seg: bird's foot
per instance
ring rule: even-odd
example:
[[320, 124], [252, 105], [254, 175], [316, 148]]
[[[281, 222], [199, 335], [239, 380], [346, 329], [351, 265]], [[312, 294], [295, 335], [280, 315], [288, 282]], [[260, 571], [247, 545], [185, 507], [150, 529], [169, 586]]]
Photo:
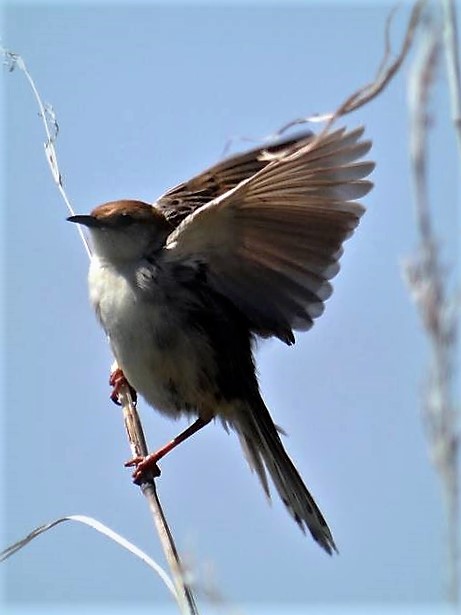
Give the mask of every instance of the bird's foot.
[[157, 453], [153, 453], [144, 457], [138, 456], [131, 459], [124, 464], [125, 467], [131, 467], [135, 466], [135, 470], [133, 473], [133, 483], [140, 484], [146, 479], [160, 477], [161, 471], [157, 464], [159, 457]]
[[136, 404], [137, 398], [137, 394], [134, 388], [130, 385], [125, 376], [123, 372], [120, 368], [117, 368], [110, 374], [109, 383], [113, 388], [110, 397], [115, 404], [120, 405], [119, 397], [120, 391], [123, 386], [128, 386], [134, 403]]
[[200, 416], [196, 421], [177, 436], [155, 452], [144, 457], [140, 456], [134, 458], [125, 463], [125, 467], [131, 467], [135, 466], [136, 468], [133, 474], [133, 479], [136, 484], [141, 484], [145, 480], [152, 477], [156, 477], [160, 476], [161, 472], [158, 466], [158, 461], [191, 436], [203, 427], [210, 422], [211, 418], [202, 419]]

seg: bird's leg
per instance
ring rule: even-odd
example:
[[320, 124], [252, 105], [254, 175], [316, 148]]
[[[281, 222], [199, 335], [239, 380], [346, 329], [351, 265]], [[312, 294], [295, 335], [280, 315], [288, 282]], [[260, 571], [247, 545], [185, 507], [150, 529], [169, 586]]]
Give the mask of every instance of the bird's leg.
[[134, 403], [136, 404], [137, 398], [137, 394], [134, 388], [130, 385], [121, 369], [117, 367], [114, 371], [111, 372], [109, 380], [109, 384], [113, 387], [110, 397], [115, 404], [120, 405], [119, 397], [120, 389], [124, 386], [128, 386]]
[[158, 467], [157, 462], [179, 445], [210, 422], [212, 418], [204, 419], [199, 417], [195, 422], [157, 451], [144, 457], [136, 457], [126, 462], [124, 467], [130, 467], [135, 466], [136, 468], [133, 474], [134, 482], [139, 484], [147, 473], [152, 474], [155, 476], [160, 476], [160, 470]]

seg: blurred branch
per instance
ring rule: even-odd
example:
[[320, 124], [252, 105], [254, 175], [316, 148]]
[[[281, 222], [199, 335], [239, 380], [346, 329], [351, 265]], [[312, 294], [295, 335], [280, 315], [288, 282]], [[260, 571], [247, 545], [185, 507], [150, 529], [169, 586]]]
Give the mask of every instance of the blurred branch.
[[[163, 550], [171, 570], [176, 590], [175, 596], [182, 613], [189, 615], [194, 615], [198, 612], [192, 592], [186, 580], [178, 553], [158, 496], [153, 478], [141, 485], [141, 489], [149, 505]], [[59, 127], [54, 111], [50, 105], [45, 105], [22, 57], [18, 54], [1, 47], [0, 52], [10, 73], [17, 68], [23, 72], [34, 94], [43, 123], [46, 135], [45, 148], [46, 157], [54, 180], [65, 203], [70, 213], [75, 214], [65, 191], [54, 144], [59, 131]], [[123, 408], [124, 422], [130, 446], [135, 456], [144, 456], [148, 454], [146, 443], [141, 422], [127, 386], [123, 387], [120, 394], [120, 400]], [[77, 228], [89, 258], [91, 259], [91, 252], [87, 241], [80, 227]]]
[[432, 460], [441, 478], [447, 514], [447, 530], [449, 583], [448, 592], [450, 601], [456, 605], [459, 599], [458, 590], [458, 506], [459, 488], [457, 471], [459, 443], [457, 415], [453, 398], [453, 384], [455, 376], [455, 355], [457, 340], [457, 318], [454, 300], [450, 299], [447, 292], [447, 274], [440, 262], [440, 254], [433, 227], [429, 199], [427, 163], [429, 116], [428, 109], [441, 49], [441, 30], [439, 20], [430, 12], [422, 25], [419, 45], [408, 88], [410, 116], [410, 151], [417, 229], [420, 245], [417, 256], [405, 265], [405, 273], [407, 282], [421, 318], [431, 348], [431, 364], [426, 387], [426, 394], [423, 406], [423, 420], [429, 444]]

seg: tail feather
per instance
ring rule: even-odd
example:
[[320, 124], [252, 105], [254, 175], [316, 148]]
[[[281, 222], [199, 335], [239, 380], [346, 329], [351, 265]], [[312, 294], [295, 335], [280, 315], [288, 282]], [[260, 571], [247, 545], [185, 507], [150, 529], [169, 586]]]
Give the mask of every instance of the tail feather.
[[330, 530], [325, 519], [284, 448], [278, 433], [264, 402], [260, 399], [257, 406], [242, 412], [238, 422], [233, 424], [239, 435], [242, 446], [250, 466], [257, 474], [265, 492], [269, 496], [267, 473], [269, 474], [280, 497], [291, 515], [304, 533], [307, 528], [316, 542], [328, 553], [338, 552]]

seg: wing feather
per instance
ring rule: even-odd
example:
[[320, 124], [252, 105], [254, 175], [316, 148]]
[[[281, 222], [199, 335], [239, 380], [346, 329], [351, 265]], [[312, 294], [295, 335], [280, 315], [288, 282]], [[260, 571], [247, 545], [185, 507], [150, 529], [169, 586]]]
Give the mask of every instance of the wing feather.
[[176, 226], [197, 209], [234, 188], [241, 182], [254, 175], [268, 164], [272, 155], [279, 155], [284, 150], [293, 146], [300, 141], [306, 142], [313, 138], [313, 133], [308, 130], [296, 137], [286, 138], [272, 144], [258, 147], [246, 152], [237, 154], [227, 158], [206, 170], [195, 177], [172, 188], [157, 200], [156, 205], [162, 211], [169, 222]]
[[365, 209], [357, 201], [370, 191], [372, 184], [365, 178], [373, 171], [374, 163], [359, 159], [369, 151], [372, 143], [362, 140], [363, 127], [347, 132], [344, 128], [318, 137], [298, 140], [282, 150], [260, 153], [267, 163], [256, 172], [186, 217], [168, 239], [165, 254], [167, 260], [194, 259], [206, 263], [209, 284], [232, 300], [247, 317], [253, 330], [263, 337], [274, 335], [288, 343], [294, 342], [293, 330], [307, 330], [324, 310], [324, 302], [332, 293], [330, 280], [338, 273], [343, 243], [354, 231]]

